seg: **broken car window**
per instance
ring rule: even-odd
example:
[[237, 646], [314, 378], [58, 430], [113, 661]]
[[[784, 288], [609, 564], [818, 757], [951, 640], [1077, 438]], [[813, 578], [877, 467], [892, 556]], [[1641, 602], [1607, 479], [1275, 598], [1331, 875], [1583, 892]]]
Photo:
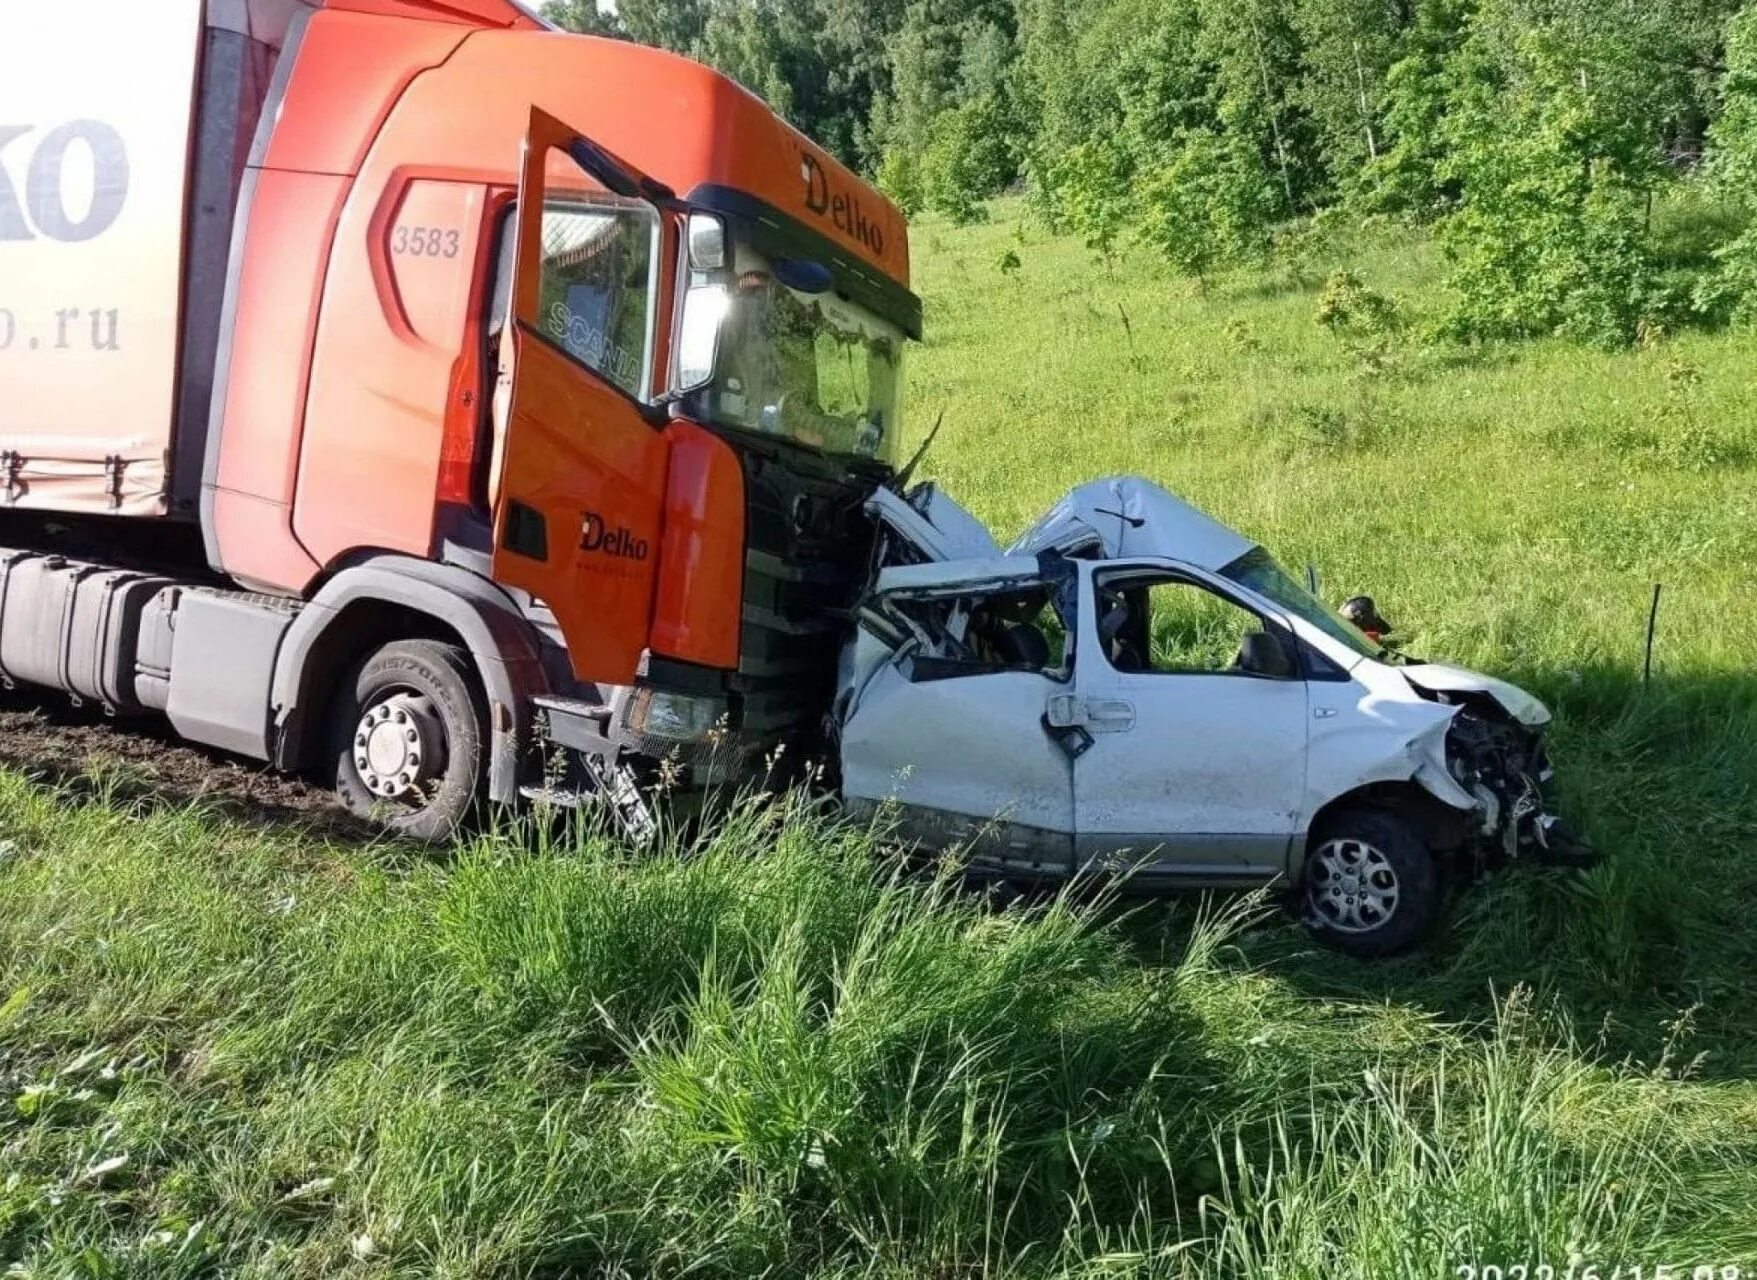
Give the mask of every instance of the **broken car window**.
[[1065, 629], [1045, 590], [1037, 590], [971, 601], [969, 636], [983, 658], [1011, 669], [1029, 669], [1054, 674], [1067, 670], [1067, 646]]
[[[1037, 586], [995, 593], [889, 598], [886, 610], [906, 620], [921, 642], [917, 655], [943, 663], [957, 663], [964, 674], [1006, 671], [1035, 671], [1060, 679], [1069, 674], [1071, 651], [1066, 624], [1058, 612], [1049, 586]], [[936, 678], [943, 678], [948, 672], [935, 667]]]

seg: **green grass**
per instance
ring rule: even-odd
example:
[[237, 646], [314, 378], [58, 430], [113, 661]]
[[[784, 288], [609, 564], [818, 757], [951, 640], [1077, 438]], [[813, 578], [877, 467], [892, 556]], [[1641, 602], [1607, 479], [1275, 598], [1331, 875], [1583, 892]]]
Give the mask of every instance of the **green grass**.
[[[605, 839], [489, 836], [440, 859], [264, 828], [203, 808], [153, 808], [120, 784], [67, 792], [0, 775], [0, 1266], [28, 1276], [928, 1276], [1451, 1277], [1461, 1264], [1757, 1266], [1757, 951], [1746, 917], [1757, 898], [1756, 339], [1698, 334], [1618, 356], [1556, 345], [1457, 353], [1410, 340], [1365, 360], [1313, 322], [1317, 290], [1334, 264], [1399, 297], [1413, 333], [1435, 309], [1438, 266], [1425, 244], [1389, 234], [1291, 266], [1214, 280], [1205, 295], [1130, 258], [1108, 274], [999, 205], [992, 225], [963, 232], [929, 224], [915, 238], [931, 336], [911, 375], [916, 425], [947, 412], [928, 470], [1009, 534], [1078, 480], [1125, 470], [1157, 478], [1321, 574], [1330, 597], [1369, 589], [1416, 649], [1512, 675], [1556, 704], [1563, 802], [1608, 854], [1596, 871], [1505, 876], [1468, 892], [1434, 946], [1406, 960], [1364, 965], [1314, 951], [1295, 927], [1250, 905], [1045, 903], [999, 910], [947, 886], [903, 877], [870, 841], [794, 804], [748, 808], [704, 845], [637, 859]], [[1638, 678], [1648, 589], [1668, 584], [1652, 687]], [[1006, 246], [1024, 262], [1015, 281], [996, 266]]]

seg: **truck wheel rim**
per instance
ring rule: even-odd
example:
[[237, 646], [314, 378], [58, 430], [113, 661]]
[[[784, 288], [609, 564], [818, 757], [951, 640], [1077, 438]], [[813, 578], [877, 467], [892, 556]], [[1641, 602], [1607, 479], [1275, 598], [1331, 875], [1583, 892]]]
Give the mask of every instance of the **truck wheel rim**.
[[418, 693], [404, 690], [383, 694], [364, 710], [356, 727], [351, 746], [353, 763], [364, 787], [376, 799], [425, 805], [446, 768], [446, 744], [443, 726], [430, 699]]
[[1346, 934], [1368, 933], [1383, 926], [1394, 916], [1400, 896], [1397, 872], [1381, 850], [1359, 839], [1333, 839], [1322, 844], [1312, 857], [1307, 873], [1307, 905], [1315, 917], [1325, 926]]

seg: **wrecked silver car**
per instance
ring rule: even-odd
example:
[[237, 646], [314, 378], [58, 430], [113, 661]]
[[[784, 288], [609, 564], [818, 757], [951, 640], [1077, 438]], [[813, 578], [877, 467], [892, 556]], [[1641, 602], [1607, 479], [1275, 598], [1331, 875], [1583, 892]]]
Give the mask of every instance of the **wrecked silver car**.
[[902, 838], [933, 848], [962, 846], [975, 867], [1008, 878], [1057, 880], [1089, 873], [1125, 874], [1132, 889], [1288, 884], [1313, 934], [1354, 954], [1387, 954], [1415, 943], [1439, 917], [1447, 867], [1538, 856], [1561, 846], [1563, 831], [1544, 810], [1546, 707], [1522, 689], [1483, 674], [1397, 657], [1321, 602], [1260, 546], [1150, 483], [1129, 477], [1082, 485], [1004, 552], [984, 527], [933, 487], [877, 493], [868, 508], [882, 528], [878, 567], [843, 657], [835, 711], [844, 802], [856, 813], [881, 812]]

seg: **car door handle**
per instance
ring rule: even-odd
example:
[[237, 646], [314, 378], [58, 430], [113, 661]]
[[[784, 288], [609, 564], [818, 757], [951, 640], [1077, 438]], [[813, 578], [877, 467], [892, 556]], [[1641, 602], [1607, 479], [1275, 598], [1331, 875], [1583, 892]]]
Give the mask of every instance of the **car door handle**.
[[1044, 720], [1045, 726], [1052, 729], [1075, 728], [1087, 728], [1097, 732], [1120, 732], [1132, 729], [1135, 724], [1135, 705], [1125, 700], [1111, 699], [1088, 700], [1069, 694], [1053, 695], [1048, 701]]
[[1097, 732], [1119, 732], [1132, 730], [1135, 725], [1136, 713], [1134, 704], [1124, 700], [1107, 699], [1089, 701], [1086, 706], [1086, 724]]
[[1044, 722], [1046, 727], [1052, 729], [1061, 729], [1078, 727], [1084, 724], [1084, 706], [1080, 699], [1071, 694], [1058, 694], [1050, 697], [1047, 701]]

